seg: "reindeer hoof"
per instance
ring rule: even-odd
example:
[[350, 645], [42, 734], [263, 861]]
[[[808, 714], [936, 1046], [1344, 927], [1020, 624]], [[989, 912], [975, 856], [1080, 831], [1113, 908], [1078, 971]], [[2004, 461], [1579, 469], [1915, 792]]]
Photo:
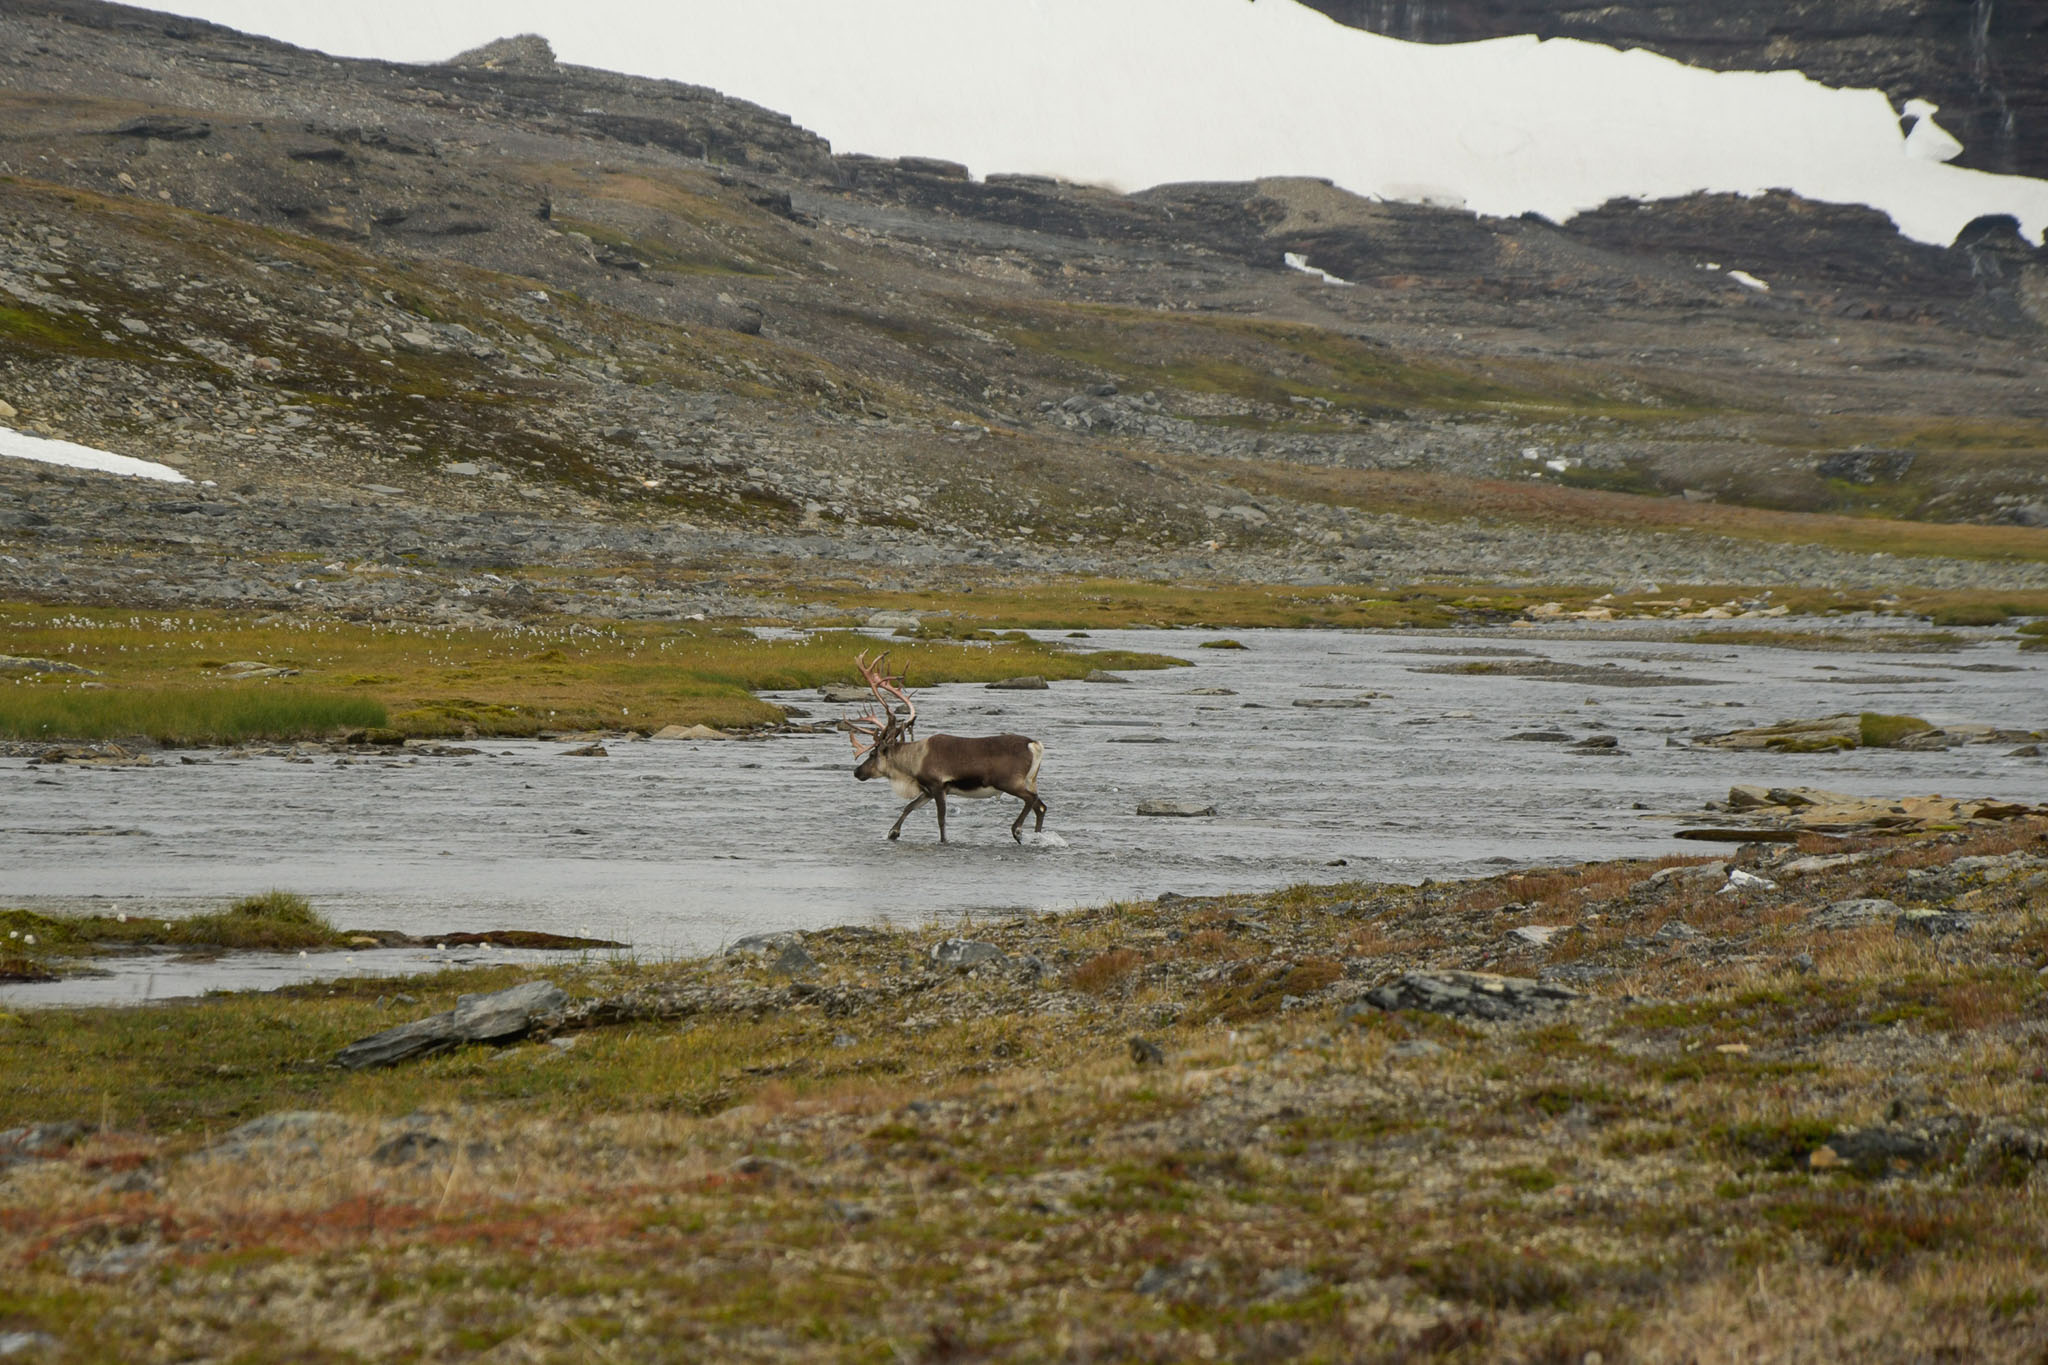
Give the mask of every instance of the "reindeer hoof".
[[896, 841], [900, 839], [900, 831], [893, 830], [888, 833], [887, 838], [890, 841]]

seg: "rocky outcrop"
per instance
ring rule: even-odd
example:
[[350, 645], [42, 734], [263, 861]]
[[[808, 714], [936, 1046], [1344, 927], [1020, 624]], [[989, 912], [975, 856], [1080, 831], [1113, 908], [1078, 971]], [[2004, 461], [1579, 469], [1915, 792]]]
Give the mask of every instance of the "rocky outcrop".
[[1815, 0], [1797, 5], [1758, 0], [1689, 5], [1647, 0], [1592, 6], [1562, 0], [1302, 0], [1340, 23], [1408, 41], [1459, 42], [1522, 34], [1585, 40], [1622, 48], [1646, 48], [1688, 63], [1721, 70], [1797, 70], [1830, 86], [1883, 89], [1896, 103], [1919, 97], [1941, 106], [1938, 120], [1965, 148], [1958, 164], [2003, 173], [2048, 176], [2048, 4], [2040, 0]]

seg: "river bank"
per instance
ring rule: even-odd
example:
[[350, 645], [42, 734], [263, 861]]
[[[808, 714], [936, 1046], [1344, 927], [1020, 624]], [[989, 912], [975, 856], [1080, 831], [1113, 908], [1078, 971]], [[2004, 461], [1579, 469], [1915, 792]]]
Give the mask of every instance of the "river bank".
[[390, 982], [347, 980], [132, 1010], [0, 1014], [0, 1194], [1, 1332], [33, 1358], [127, 1359], [154, 1343], [195, 1355], [553, 1360], [686, 1349], [723, 1358], [1275, 1358], [1727, 1360], [1782, 1356], [2031, 1360], [2042, 1347], [2048, 1023], [2047, 820], [2024, 815], [1907, 836], [1807, 834], [1672, 857], [1551, 866], [1423, 887], [1356, 881], [1237, 896], [1162, 896], [1060, 915], [1019, 914], [923, 927], [818, 929], [662, 965], [592, 959], [543, 971], [570, 999], [521, 1040], [365, 1072], [330, 1065], [345, 1042], [537, 975], [523, 966]]

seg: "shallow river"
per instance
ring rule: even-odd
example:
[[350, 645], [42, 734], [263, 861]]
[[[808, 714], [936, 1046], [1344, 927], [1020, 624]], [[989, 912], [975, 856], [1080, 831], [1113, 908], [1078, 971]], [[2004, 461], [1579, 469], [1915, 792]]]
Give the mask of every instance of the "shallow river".
[[[526, 927], [627, 941], [642, 958], [711, 949], [749, 932], [861, 922], [939, 922], [1115, 899], [1265, 889], [1310, 879], [1418, 880], [1575, 859], [1707, 850], [1673, 841], [1674, 819], [1741, 781], [1866, 793], [2048, 798], [2048, 765], [1987, 744], [1943, 752], [1771, 756], [1669, 746], [1667, 739], [1799, 716], [1872, 709], [2027, 730], [2048, 728], [2048, 658], [1987, 641], [1956, 654], [1903, 657], [1497, 632], [1485, 635], [1233, 631], [1247, 650], [1197, 649], [1217, 632], [1101, 632], [1087, 646], [1155, 650], [1190, 659], [1192, 668], [1130, 673], [1128, 685], [1064, 683], [1042, 692], [995, 692], [963, 684], [918, 693], [923, 733], [1022, 731], [1046, 743], [1047, 838], [1011, 842], [1012, 800], [949, 802], [949, 845], [939, 846], [929, 806], [911, 817], [898, 844], [882, 837], [901, 806], [883, 783], [856, 784], [844, 735], [789, 736], [754, 742], [609, 742], [609, 758], [571, 758], [558, 743], [488, 741], [477, 758], [301, 762], [203, 753], [145, 768], [0, 767], [0, 905], [180, 915], [274, 886], [303, 892], [336, 924], [421, 933]], [[0, 989], [0, 1003], [121, 1000], [355, 972], [416, 971], [455, 955], [393, 952], [175, 965], [162, 957], [118, 964], [115, 976]], [[1641, 688], [1415, 671], [1458, 661], [1509, 663], [1524, 655], [1674, 679]], [[1545, 728], [1618, 737], [1619, 755], [1580, 754], [1504, 737]], [[1144, 797], [1213, 802], [1216, 818], [1139, 818]], [[842, 710], [795, 694], [785, 699], [823, 718]], [[1295, 706], [1372, 695], [1365, 708]]]

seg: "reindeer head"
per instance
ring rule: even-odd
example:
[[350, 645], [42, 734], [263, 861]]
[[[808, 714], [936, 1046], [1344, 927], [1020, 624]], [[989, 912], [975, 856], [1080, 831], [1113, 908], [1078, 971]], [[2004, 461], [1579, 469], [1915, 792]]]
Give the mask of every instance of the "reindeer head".
[[[862, 759], [855, 771], [856, 778], [863, 781], [881, 774], [879, 764], [889, 750], [907, 741], [916, 718], [915, 706], [903, 688], [901, 677], [891, 678], [882, 672], [886, 651], [870, 665], [864, 653], [857, 658], [856, 667], [875, 698], [878, 709], [872, 709], [849, 722], [849, 737], [855, 752]], [[900, 715], [896, 710], [894, 703], [900, 701], [904, 709]]]

